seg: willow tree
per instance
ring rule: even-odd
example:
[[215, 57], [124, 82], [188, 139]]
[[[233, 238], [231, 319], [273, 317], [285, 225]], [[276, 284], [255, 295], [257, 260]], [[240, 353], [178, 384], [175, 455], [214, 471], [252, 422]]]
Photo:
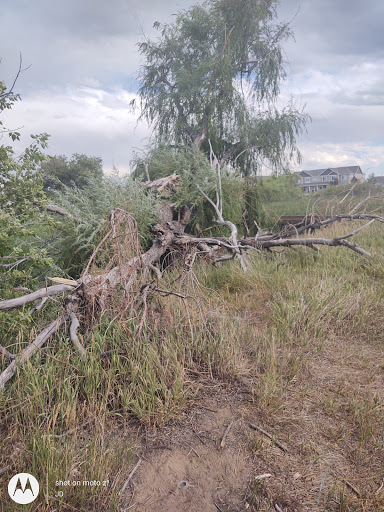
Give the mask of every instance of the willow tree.
[[154, 23], [159, 35], [156, 41], [145, 40], [138, 45], [145, 62], [139, 74], [142, 117], [154, 125], [158, 141], [174, 144], [197, 145], [208, 153], [211, 144], [215, 153], [222, 162], [236, 162], [244, 175], [254, 174], [263, 162], [277, 170], [284, 170], [292, 159], [300, 160], [300, 154], [296, 145], [296, 138], [304, 129], [308, 116], [296, 108], [292, 101], [284, 108], [278, 111], [276, 104], [279, 97], [281, 83], [286, 79], [286, 74], [282, 43], [292, 36], [289, 24], [277, 23], [277, 0], [208, 0], [201, 5], [196, 5], [178, 14], [173, 24]]

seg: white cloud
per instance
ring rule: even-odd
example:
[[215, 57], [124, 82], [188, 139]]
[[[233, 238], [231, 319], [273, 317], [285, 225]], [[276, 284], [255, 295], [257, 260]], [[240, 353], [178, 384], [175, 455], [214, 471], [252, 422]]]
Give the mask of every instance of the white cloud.
[[32, 133], [48, 132], [51, 136], [49, 150], [49, 154], [61, 154], [84, 153], [89, 155], [102, 157], [106, 171], [114, 165], [122, 172], [129, 172], [129, 163], [132, 156], [134, 147], [142, 147], [148, 140], [150, 133], [148, 127], [143, 123], [137, 121], [139, 111], [133, 111], [130, 105], [131, 100], [137, 99], [135, 94], [120, 90], [109, 92], [95, 88], [86, 87], [75, 89], [68, 89], [60, 94], [55, 94], [49, 91], [37, 91], [24, 101], [15, 104], [14, 108], [4, 116], [5, 125], [9, 127], [24, 126], [22, 133], [22, 143], [17, 146], [18, 151], [28, 143], [27, 134]]
[[[19, 78], [18, 89], [23, 98], [7, 116], [7, 125], [25, 127], [23, 133], [49, 132], [52, 136], [49, 150], [51, 154], [85, 153], [103, 157], [105, 168], [110, 168], [113, 161], [124, 170], [128, 169], [133, 146], [143, 147], [150, 130], [143, 124], [136, 125], [137, 113], [129, 112], [129, 103], [138, 87], [135, 77], [141, 61], [136, 44], [141, 38], [142, 31], [156, 37], [152, 29], [153, 21], [173, 22], [173, 14], [198, 0], [143, 0], [139, 3], [128, 0], [117, 0], [107, 3], [103, 0], [68, 0], [64, 4], [45, 0], [3, 2], [0, 30], [2, 40], [0, 78], [11, 84], [18, 64], [18, 52], [22, 51], [25, 64], [33, 66]], [[283, 20], [288, 21], [301, 6], [291, 25], [297, 42], [284, 45], [291, 68], [291, 79], [282, 89], [282, 105], [286, 104], [291, 92], [299, 103], [307, 103], [306, 111], [312, 115], [313, 121], [308, 127], [308, 134], [300, 138], [299, 145], [304, 156], [303, 167], [357, 162], [380, 170], [384, 164], [383, 146], [384, 92], [384, 33], [382, 26], [383, 0], [373, 0], [367, 4], [354, 0], [305, 0], [284, 0], [278, 10]]]
[[299, 169], [311, 169], [329, 167], [335, 167], [353, 165], [360, 165], [363, 171], [368, 174], [374, 172], [381, 175], [381, 169], [384, 169], [383, 164], [384, 144], [377, 146], [373, 146], [362, 141], [358, 142], [355, 141], [351, 143], [330, 143], [317, 144], [313, 142], [304, 142], [300, 145], [303, 156], [303, 163]]
[[380, 59], [373, 61], [368, 60], [358, 65], [346, 65], [333, 73], [310, 67], [294, 75], [289, 83], [285, 85], [282, 91], [282, 102], [286, 100], [291, 92], [300, 104], [306, 103], [306, 110], [312, 117], [312, 122], [307, 125], [308, 132], [299, 139], [299, 147], [303, 156], [303, 162], [300, 168], [322, 168], [327, 166], [360, 165], [364, 170], [369, 168], [380, 174], [384, 161], [384, 96], [382, 92], [384, 84], [384, 60]]

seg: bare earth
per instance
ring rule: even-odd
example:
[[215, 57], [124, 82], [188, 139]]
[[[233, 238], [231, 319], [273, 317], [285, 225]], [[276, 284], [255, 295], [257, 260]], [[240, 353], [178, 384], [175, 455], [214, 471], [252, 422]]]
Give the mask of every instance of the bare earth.
[[[350, 511], [384, 511], [384, 461], [382, 411], [384, 400], [384, 353], [378, 342], [369, 343], [359, 340], [345, 340], [333, 339], [317, 352], [315, 348], [302, 353], [303, 360], [299, 378], [294, 378], [288, 385], [278, 403], [260, 406], [257, 401], [258, 383], [261, 376], [254, 376], [224, 385], [208, 379], [204, 380], [204, 393], [176, 422], [156, 431], [147, 431], [136, 443], [135, 457], [126, 471], [126, 478], [140, 457], [142, 461], [125, 490], [125, 503], [121, 510], [137, 512], [228, 512], [281, 510], [285, 512]], [[257, 424], [288, 448], [288, 452], [284, 451], [265, 435], [250, 428], [249, 423]], [[180, 490], [183, 481], [192, 486]], [[271, 475], [260, 480], [256, 477], [267, 473]], [[229, 424], [230, 428], [223, 444], [222, 440]]]

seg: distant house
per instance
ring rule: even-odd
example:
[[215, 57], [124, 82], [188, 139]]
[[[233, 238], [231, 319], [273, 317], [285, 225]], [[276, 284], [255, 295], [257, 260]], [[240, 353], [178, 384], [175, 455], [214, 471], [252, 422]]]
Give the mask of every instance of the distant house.
[[375, 176], [371, 178], [373, 179], [368, 180], [374, 185], [381, 186], [384, 186], [384, 176]]
[[312, 193], [326, 188], [331, 185], [344, 184], [345, 185], [359, 181], [364, 182], [365, 178], [364, 174], [359, 166], [349, 166], [347, 167], [330, 168], [313, 170], [304, 170], [298, 173], [298, 179], [297, 184], [300, 185], [304, 193]]

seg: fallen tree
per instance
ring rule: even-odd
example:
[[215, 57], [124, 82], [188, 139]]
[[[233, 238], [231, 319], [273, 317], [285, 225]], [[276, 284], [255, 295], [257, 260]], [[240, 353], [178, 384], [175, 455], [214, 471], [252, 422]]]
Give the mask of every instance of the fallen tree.
[[[191, 271], [196, 258], [204, 258], [215, 264], [236, 258], [240, 261], [243, 271], [247, 273], [248, 265], [246, 254], [250, 251], [272, 251], [278, 248], [290, 248], [302, 246], [317, 250], [317, 246], [326, 245], [332, 247], [343, 246], [365, 257], [371, 257], [369, 252], [348, 240], [375, 221], [384, 223], [384, 217], [375, 214], [357, 213], [336, 215], [327, 219], [286, 226], [278, 233], [266, 233], [261, 230], [253, 237], [239, 238], [236, 225], [224, 219], [219, 164], [215, 163], [218, 179], [216, 204], [200, 189], [201, 193], [214, 209], [216, 216], [215, 222], [230, 229], [229, 237], [199, 237], [184, 232], [192, 214], [187, 206], [176, 212], [172, 204], [164, 204], [160, 216], [160, 222], [153, 227], [153, 244], [147, 251], [143, 251], [140, 245], [137, 225], [134, 218], [127, 212], [118, 208], [111, 212], [106, 232], [91, 256], [81, 276], [76, 280], [53, 278], [54, 284], [16, 298], [0, 301], [0, 312], [42, 301], [31, 311], [41, 309], [49, 297], [62, 296], [62, 308], [56, 319], [49, 323], [18, 356], [0, 346], [0, 356], [10, 361], [8, 366], [0, 376], [0, 390], [11, 379], [20, 365], [41, 349], [45, 342], [60, 330], [66, 329], [70, 338], [83, 357], [88, 357], [87, 351], [79, 338], [78, 328], [89, 332], [102, 313], [110, 313], [114, 318], [123, 317], [139, 319], [138, 337], [140, 336], [147, 311], [147, 301], [149, 294], [174, 295], [185, 301], [187, 295], [164, 289], [154, 285], [160, 278], [172, 259], [182, 261], [185, 273]], [[343, 235], [334, 238], [312, 237], [300, 237], [305, 233], [312, 232], [344, 220], [366, 220], [365, 224]], [[168, 179], [157, 180], [157, 183], [146, 183], [147, 189], [161, 188], [160, 192], [179, 181], [173, 176]]]

